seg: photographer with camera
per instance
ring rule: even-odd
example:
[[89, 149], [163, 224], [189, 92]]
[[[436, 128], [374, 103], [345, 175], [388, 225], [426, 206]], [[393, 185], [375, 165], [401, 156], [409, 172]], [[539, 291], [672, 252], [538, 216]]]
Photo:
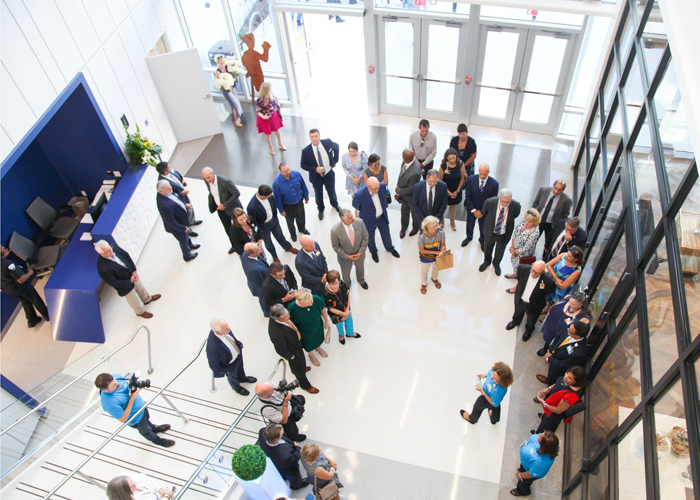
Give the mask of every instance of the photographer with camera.
[[[139, 381], [136, 373], [128, 383], [121, 375], [116, 374], [102, 373], [95, 379], [95, 385], [100, 391], [101, 405], [103, 410], [122, 423], [126, 422], [144, 407], [145, 403], [139, 395], [141, 388], [150, 387], [150, 380]], [[143, 437], [157, 445], [169, 448], [175, 444], [174, 440], [161, 438], [157, 434], [168, 430], [172, 427], [168, 424], [156, 426], [150, 422], [148, 408], [146, 408], [129, 424], [132, 428], [136, 428]]]
[[263, 405], [261, 409], [261, 415], [270, 422], [282, 425], [285, 435], [294, 442], [303, 442], [306, 438], [306, 434], [300, 434], [296, 422], [303, 418], [305, 399], [303, 395], [293, 395], [292, 390], [300, 385], [296, 380], [288, 384], [285, 380], [281, 380], [277, 388], [268, 382], [262, 382], [257, 384], [255, 390], [256, 394]]

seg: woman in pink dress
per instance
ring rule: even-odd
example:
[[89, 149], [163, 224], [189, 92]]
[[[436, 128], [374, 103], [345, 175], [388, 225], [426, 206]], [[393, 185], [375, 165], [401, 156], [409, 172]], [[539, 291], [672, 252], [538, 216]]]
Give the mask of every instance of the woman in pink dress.
[[283, 127], [283, 123], [279, 112], [281, 107], [273, 94], [270, 82], [264, 82], [261, 86], [256, 102], [257, 122], [257, 126], [259, 133], [264, 133], [268, 144], [271, 155], [276, 155], [271, 142], [271, 135], [274, 131], [279, 146], [282, 151], [286, 150], [285, 146], [282, 144], [279, 129]]

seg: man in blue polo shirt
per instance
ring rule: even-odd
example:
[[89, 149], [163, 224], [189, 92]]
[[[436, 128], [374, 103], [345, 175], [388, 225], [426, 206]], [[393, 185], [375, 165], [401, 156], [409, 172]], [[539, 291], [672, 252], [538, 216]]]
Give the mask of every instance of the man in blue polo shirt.
[[286, 219], [291, 239], [294, 242], [298, 241], [294, 225], [295, 218], [299, 233], [309, 235], [310, 234], [305, 227], [305, 212], [303, 200], [308, 204], [309, 200], [309, 194], [308, 189], [302, 176], [299, 172], [292, 170], [287, 163], [282, 162], [279, 166], [280, 173], [275, 178], [272, 185], [274, 198], [276, 203], [276, 207], [282, 216]]
[[[102, 409], [124, 424], [139, 411], [145, 404], [143, 400], [139, 395], [140, 388], [130, 394], [129, 384], [122, 376], [115, 374], [102, 373], [95, 379], [95, 385], [100, 391]], [[165, 447], [172, 447], [176, 441], [161, 438], [157, 434], [169, 430], [171, 426], [167, 424], [156, 426], [149, 421], [148, 407], [146, 408], [128, 425], [137, 429], [142, 436], [155, 444]]]

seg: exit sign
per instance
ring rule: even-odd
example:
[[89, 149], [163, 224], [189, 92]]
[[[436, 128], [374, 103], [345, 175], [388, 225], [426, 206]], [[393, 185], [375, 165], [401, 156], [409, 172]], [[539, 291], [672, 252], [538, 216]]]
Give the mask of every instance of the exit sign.
[[534, 9], [527, 9], [527, 15], [532, 16], [534, 17], [538, 15], [538, 10]]
[[414, 6], [425, 6], [426, 4], [426, 0], [414, 0]]

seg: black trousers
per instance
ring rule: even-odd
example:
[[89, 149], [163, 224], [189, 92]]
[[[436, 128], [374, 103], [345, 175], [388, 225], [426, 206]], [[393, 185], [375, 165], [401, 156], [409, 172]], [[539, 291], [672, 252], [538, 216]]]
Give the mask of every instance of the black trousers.
[[294, 225], [295, 221], [300, 234], [306, 231], [305, 222], [305, 218], [304, 199], [302, 198], [299, 202], [293, 205], [287, 205], [283, 204], [283, 208], [285, 212], [285, 217], [290, 235], [295, 238], [296, 234]]
[[[286, 423], [281, 425], [283, 426], [284, 434], [291, 440], [296, 442], [299, 436], [299, 432], [298, 428], [297, 423], [292, 421], [289, 418]], [[301, 404], [305, 404], [305, 397], [302, 395], [294, 395], [294, 397], [298, 399], [301, 403]]]
[[284, 473], [280, 472], [280, 475], [285, 479], [289, 481], [290, 488], [293, 490], [298, 490], [305, 486], [303, 484], [304, 479], [303, 479], [299, 470], [298, 466], [293, 469], [283, 469]]
[[536, 431], [536, 434], [540, 434], [546, 430], [548, 430], [555, 433], [558, 428], [559, 424], [567, 418], [562, 414], [552, 413], [549, 417], [545, 414], [542, 418], [540, 423]]
[[480, 232], [479, 241], [483, 243], [484, 241], [484, 228], [483, 230], [484, 222], [484, 217], [478, 218], [472, 213], [470, 211], [467, 215], [467, 239], [473, 239], [473, 235], [476, 221], [478, 220], [479, 230]]
[[318, 210], [322, 213], [325, 209], [325, 206], [323, 198], [323, 188], [325, 187], [331, 206], [339, 209], [335, 187], [335, 175], [332, 169], [323, 176], [317, 175], [316, 174], [315, 179], [312, 183], [316, 200]]
[[[516, 490], [519, 495], [526, 496], [531, 494], [531, 487], [532, 483], [538, 479], [536, 478], [531, 478], [529, 479], [520, 479], [517, 484]], [[517, 471], [522, 472], [520, 473], [526, 472], [522, 464], [521, 464]]]
[[472, 423], [477, 423], [481, 415], [484, 410], [491, 410], [492, 412], [490, 416], [491, 423], [494, 424], [498, 423], [500, 420], [500, 414], [501, 410], [500, 406], [497, 407], [490, 404], [484, 395], [480, 395], [477, 399], [470, 414], [469, 419]]
[[531, 333], [535, 330], [536, 323], [542, 310], [542, 308], [533, 307], [530, 303], [525, 302], [521, 299], [515, 306], [515, 310], [513, 315], [512, 320], [515, 325], [520, 325], [525, 315], [527, 314], [526, 326], [525, 331]]
[[406, 231], [409, 225], [410, 219], [413, 221], [412, 226], [412, 230], [418, 231], [420, 228], [420, 221], [418, 221], [412, 204], [412, 193], [411, 195], [401, 196], [401, 230]]
[[37, 310], [41, 316], [48, 318], [48, 311], [44, 302], [34, 287], [34, 286], [27, 282], [16, 286], [12, 286], [2, 290], [7, 295], [18, 298], [24, 310], [27, 322], [35, 324], [40, 320], [36, 312]]
[[262, 237], [266, 248], [273, 258], [277, 258], [278, 256], [272, 239], [272, 235], [285, 251], [290, 249], [292, 246], [290, 242], [286, 240], [280, 225], [278, 219], [274, 219], [274, 225], [262, 229]]
[[191, 251], [192, 243], [189, 236], [186, 232], [184, 233], [170, 233], [175, 237], [179, 244], [185, 261], [189, 261], [194, 257]]
[[242, 388], [240, 384], [241, 380], [245, 381], [247, 377], [244, 368], [243, 360], [242, 355], [238, 355], [232, 363], [228, 365], [231, 369], [226, 373], [226, 377], [230, 385], [234, 391], [239, 392]]
[[429, 170], [433, 168], [434, 162], [435, 161], [430, 161], [428, 164], [424, 163], [424, 160], [419, 159], [418, 162], [423, 165], [422, 178], [426, 180], [427, 173]]
[[138, 424], [131, 426], [136, 429], [146, 439], [151, 442], [155, 444], [160, 444], [162, 439], [155, 433], [156, 426], [150, 422], [148, 408], [146, 408], [142, 414], [142, 417]]
[[539, 227], [540, 229], [540, 238], [544, 233], [545, 237], [545, 241], [547, 241], [548, 240], [553, 229], [553, 223], [541, 222]]
[[303, 350], [299, 349], [300, 352], [294, 353], [294, 359], [287, 359], [289, 365], [292, 372], [294, 376], [299, 382], [302, 389], [310, 389], [312, 386], [307, 377], [306, 372], [306, 362]]
[[[497, 235], [493, 234], [490, 239], [485, 242], [484, 257], [484, 263], [488, 265], [493, 262], [494, 265], [499, 267], [506, 249], [509, 239], [506, 235]], [[494, 251], [494, 246], [495, 248], [495, 254]]]
[[224, 210], [216, 210], [217, 214], [223, 226], [228, 237], [232, 247], [234, 246], [232, 237], [231, 236], [232, 219], [231, 216], [227, 215]]

